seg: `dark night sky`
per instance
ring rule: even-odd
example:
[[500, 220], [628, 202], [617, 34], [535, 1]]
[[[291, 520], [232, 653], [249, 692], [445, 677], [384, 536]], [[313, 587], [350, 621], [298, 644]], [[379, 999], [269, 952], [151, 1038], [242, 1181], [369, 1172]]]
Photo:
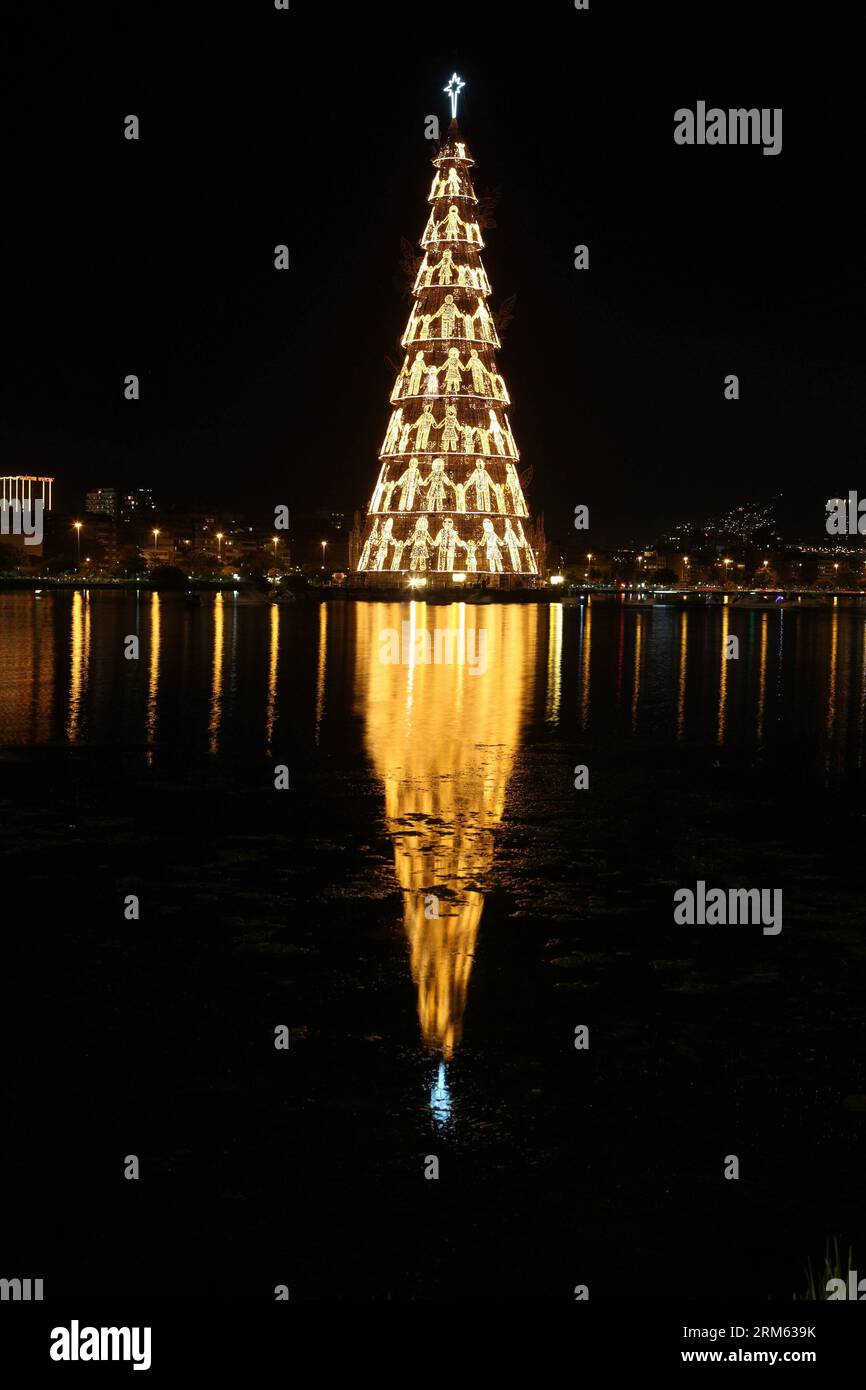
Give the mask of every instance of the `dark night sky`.
[[[386, 363], [409, 313], [397, 283], [400, 236], [417, 240], [427, 219], [431, 148], [422, 135], [427, 112], [447, 113], [441, 89], [455, 67], [467, 82], [461, 125], [476, 162], [476, 189], [502, 185], [503, 196], [484, 256], [496, 301], [517, 292], [517, 308], [499, 362], [513, 395], [512, 421], [525, 466], [533, 465], [530, 506], [545, 511], [549, 534], [568, 532], [575, 503], [589, 503], [596, 544], [783, 490], [802, 526], [821, 527], [824, 498], [864, 483], [864, 114], [814, 26], [800, 32], [782, 5], [764, 21], [752, 7], [715, 7], [680, 24], [672, 12], [598, 5], [581, 15], [568, 0], [517, 11], [510, 31], [505, 6], [337, 8], [294, 0], [289, 15], [261, 5], [148, 7], [147, 18], [119, 12], [112, 21], [44, 9], [12, 26], [4, 76], [3, 299], [7, 356], [0, 407], [1, 471], [52, 471], [60, 481], [60, 504], [75, 510], [85, 487], [112, 482], [153, 485], [161, 501], [209, 501], [256, 510], [362, 507], [372, 490], [392, 379]], [[673, 111], [701, 100], [722, 106], [783, 106], [784, 151], [773, 159], [752, 148], [681, 149], [673, 143]], [[122, 379], [131, 370], [142, 375], [143, 401], [123, 402]], [[292, 271], [274, 271], [271, 248], [290, 245]], [[127, 112], [141, 116], [141, 142], [121, 138]], [[572, 247], [589, 243], [591, 271], [574, 271]], [[723, 376], [739, 374], [742, 400], [723, 400]]]

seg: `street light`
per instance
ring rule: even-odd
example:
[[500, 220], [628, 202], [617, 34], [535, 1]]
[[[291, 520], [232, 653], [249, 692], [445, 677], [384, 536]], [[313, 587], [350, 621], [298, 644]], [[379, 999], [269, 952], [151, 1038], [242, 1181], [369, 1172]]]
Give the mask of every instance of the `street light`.
[[218, 543], [218, 559], [222, 558], [221, 557], [221, 544], [223, 537], [223, 533], [219, 531], [216, 535]]
[[83, 523], [76, 521], [73, 524], [77, 537], [77, 551], [78, 565], [80, 566], [81, 562], [81, 558], [80, 535]]
[[160, 532], [158, 528], [153, 528], [154, 544], [154, 549], [156, 552], [157, 546], [157, 539]]
[[273, 538], [274, 554], [274, 558], [276, 562], [277, 549], [279, 538], [276, 534]]
[[591, 580], [591, 565], [593, 554], [591, 553], [587, 553], [588, 569], [587, 578]]
[[322, 567], [324, 570], [325, 564], [325, 554], [327, 543], [328, 542], [324, 540], [320, 542], [322, 549], [322, 561], [323, 559]]

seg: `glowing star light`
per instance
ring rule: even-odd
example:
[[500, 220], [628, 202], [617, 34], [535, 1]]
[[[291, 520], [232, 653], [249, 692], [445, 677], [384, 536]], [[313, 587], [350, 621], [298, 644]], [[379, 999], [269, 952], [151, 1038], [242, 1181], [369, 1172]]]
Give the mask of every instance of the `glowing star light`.
[[451, 102], [452, 118], [456, 119], [457, 111], [457, 103], [459, 94], [465, 84], [455, 72], [444, 90], [449, 95]]

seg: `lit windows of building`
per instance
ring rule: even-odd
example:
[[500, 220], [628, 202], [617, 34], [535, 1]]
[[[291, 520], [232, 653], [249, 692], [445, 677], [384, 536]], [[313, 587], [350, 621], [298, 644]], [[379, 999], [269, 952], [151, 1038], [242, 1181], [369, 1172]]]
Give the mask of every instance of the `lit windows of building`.
[[108, 516], [116, 520], [118, 515], [119, 505], [119, 498], [118, 491], [115, 487], [95, 488], [86, 493], [85, 504], [85, 509], [88, 514]]
[[124, 522], [139, 521], [144, 517], [154, 514], [156, 510], [152, 489], [146, 488], [138, 488], [129, 490], [121, 495], [120, 502], [120, 520]]

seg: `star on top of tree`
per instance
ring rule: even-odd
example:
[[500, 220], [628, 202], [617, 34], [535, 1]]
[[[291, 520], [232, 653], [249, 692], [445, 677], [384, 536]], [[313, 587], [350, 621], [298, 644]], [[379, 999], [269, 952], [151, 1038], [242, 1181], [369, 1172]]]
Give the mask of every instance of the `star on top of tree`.
[[455, 72], [444, 89], [445, 93], [449, 95], [451, 102], [452, 118], [456, 119], [457, 111], [457, 105], [459, 94], [465, 84]]

